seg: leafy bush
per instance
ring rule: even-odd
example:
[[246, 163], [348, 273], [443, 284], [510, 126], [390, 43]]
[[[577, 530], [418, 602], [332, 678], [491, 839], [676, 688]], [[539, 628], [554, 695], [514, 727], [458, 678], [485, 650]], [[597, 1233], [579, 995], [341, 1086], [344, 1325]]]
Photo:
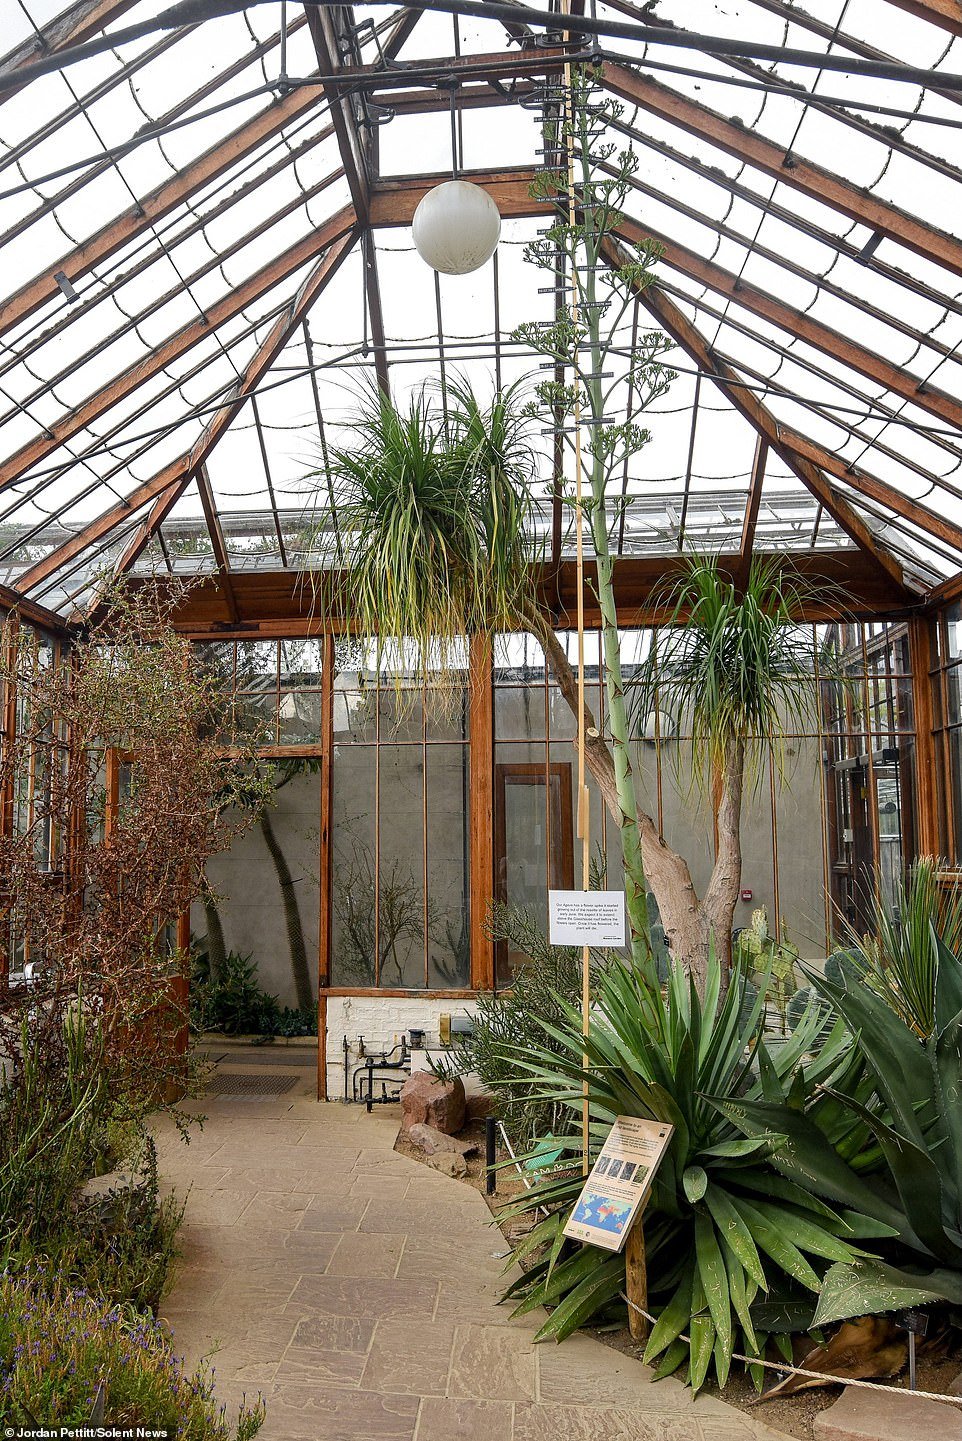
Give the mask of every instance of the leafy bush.
[[221, 966], [212, 968], [207, 950], [195, 948], [192, 955], [192, 971], [190, 995], [190, 1023], [195, 1032], [216, 1031], [229, 1035], [248, 1034], [269, 1038], [277, 1036], [304, 1036], [316, 1034], [317, 1018], [313, 1008], [308, 1010], [282, 1007], [276, 996], [262, 990], [257, 979], [256, 967], [250, 955], [229, 952]]
[[[781, 1140], [774, 1126], [764, 1126], [749, 1138], [706, 1095], [757, 1098], [789, 1084], [823, 1019], [816, 1006], [771, 1056], [761, 1037], [764, 986], [747, 1016], [743, 1015], [745, 976], [737, 969], [723, 997], [719, 961], [711, 956], [704, 1000], [679, 966], [671, 969], [664, 995], [651, 965], [613, 963], [602, 971], [594, 994], [589, 1035], [583, 1038], [579, 1011], [564, 1005], [562, 1021], [542, 1023], [545, 1040], [503, 1050], [503, 1061], [521, 1086], [568, 1112], [570, 1133], [580, 1120], [583, 1080], [588, 1081], [592, 1155], [596, 1155], [617, 1114], [669, 1122], [676, 1128], [644, 1214], [650, 1297], [659, 1316], [645, 1354], [663, 1376], [686, 1364], [689, 1383], [699, 1389], [712, 1368], [723, 1386], [735, 1349], [760, 1357], [770, 1334], [806, 1328], [810, 1324], [827, 1262], [852, 1263], [865, 1255], [857, 1241], [887, 1231], [854, 1208], [835, 1210], [814, 1197], [805, 1181], [780, 1175], [771, 1165]], [[546, 1304], [555, 1308], [537, 1338], [562, 1338], [615, 1304], [625, 1284], [625, 1257], [572, 1245], [561, 1233], [583, 1182], [579, 1167], [551, 1172], [508, 1209], [513, 1215], [548, 1210], [515, 1251], [517, 1261], [541, 1254], [508, 1294], [521, 1300], [519, 1314]], [[846, 1066], [846, 1029], [839, 1023], [803, 1074], [810, 1090]], [[569, 1151], [580, 1152], [580, 1136], [567, 1142]]]
[[[39, 1256], [75, 1283], [111, 1299], [146, 1308], [158, 1305], [173, 1256], [181, 1212], [173, 1199], [159, 1200], [156, 1148], [145, 1127], [142, 1110], [114, 1088], [99, 1029], [80, 1009], [68, 1014], [61, 1025], [49, 1025], [44, 1015], [24, 1016], [18, 1065], [0, 1076], [0, 1260], [3, 1264]], [[103, 1198], [84, 1197], [85, 1180], [122, 1166], [133, 1183]]]
[[97, 1297], [34, 1265], [8, 1269], [0, 1275], [0, 1420], [8, 1425], [38, 1425], [54, 1420], [61, 1424], [84, 1424], [96, 1416], [108, 1425], [166, 1427], [182, 1441], [250, 1441], [263, 1423], [263, 1405], [242, 1406], [233, 1426], [213, 1397], [212, 1372], [205, 1367], [193, 1375], [183, 1373], [161, 1324]]

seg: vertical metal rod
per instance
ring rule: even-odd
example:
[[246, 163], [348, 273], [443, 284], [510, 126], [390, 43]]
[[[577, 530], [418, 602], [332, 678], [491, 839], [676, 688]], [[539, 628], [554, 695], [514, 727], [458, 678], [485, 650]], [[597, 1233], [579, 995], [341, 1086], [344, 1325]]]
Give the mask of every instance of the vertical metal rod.
[[485, 1119], [485, 1187], [487, 1196], [495, 1194], [496, 1188], [496, 1131], [497, 1123], [495, 1117], [488, 1115]]
[[287, 89], [287, 0], [281, 0], [280, 15], [279, 56], [279, 84], [283, 89]]
[[502, 388], [502, 354], [501, 331], [499, 266], [498, 250], [496, 246], [492, 260], [493, 274], [494, 331], [495, 347], [495, 370], [496, 390], [499, 395]]
[[[578, 707], [577, 730], [578, 780], [577, 833], [582, 842], [582, 890], [589, 890], [590, 868], [590, 827], [585, 762], [585, 658], [583, 465], [582, 460], [580, 388], [575, 376], [574, 429], [575, 496], [578, 661]], [[571, 62], [566, 60], [564, 71], [565, 98], [563, 123], [567, 170], [567, 200], [569, 233], [574, 233], [576, 222], [574, 127], [576, 120]], [[589, 1136], [588, 1057], [585, 1049], [582, 1059], [584, 1072], [582, 1114], [582, 1168], [585, 1175], [589, 1172]], [[582, 952], [582, 1027], [584, 1038], [588, 1037], [590, 1022], [590, 950], [584, 945]], [[580, 300], [577, 266], [572, 258], [570, 281], [572, 325], [577, 328], [579, 322]], [[570, 16], [570, 0], [562, 0], [562, 14]], [[563, 36], [567, 44], [572, 39], [569, 31]]]
[[915, 1391], [917, 1388], [917, 1368], [916, 1345], [916, 1336], [914, 1330], [909, 1330], [908, 1335], [909, 1379], [909, 1384], [910, 1390]]

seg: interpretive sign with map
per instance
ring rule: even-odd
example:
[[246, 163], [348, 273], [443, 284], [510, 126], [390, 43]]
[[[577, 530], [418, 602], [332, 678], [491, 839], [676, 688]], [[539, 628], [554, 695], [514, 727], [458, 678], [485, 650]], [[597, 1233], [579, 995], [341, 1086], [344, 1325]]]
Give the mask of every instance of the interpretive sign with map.
[[620, 1251], [637, 1216], [647, 1199], [655, 1173], [669, 1145], [674, 1128], [669, 1124], [621, 1115], [613, 1125], [564, 1230], [565, 1236], [615, 1252]]

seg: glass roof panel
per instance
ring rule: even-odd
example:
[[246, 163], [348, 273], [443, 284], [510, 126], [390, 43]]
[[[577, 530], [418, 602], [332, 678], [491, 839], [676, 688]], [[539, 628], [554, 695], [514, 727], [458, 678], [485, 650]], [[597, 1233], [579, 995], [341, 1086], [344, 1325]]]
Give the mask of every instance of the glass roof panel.
[[[298, 568], [337, 562], [336, 496], [316, 472], [323, 447], [346, 443], [358, 389], [371, 382], [380, 323], [396, 396], [463, 372], [479, 390], [532, 375], [535, 361], [511, 335], [519, 322], [550, 315], [551, 300], [522, 256], [539, 219], [505, 219], [496, 267], [438, 282], [413, 251], [407, 224], [372, 233], [378, 291], [367, 289], [357, 244], [304, 319], [278, 331], [324, 246], [315, 236], [351, 204], [350, 171], [367, 148], [367, 181], [450, 170], [449, 56], [518, 56], [500, 23], [423, 11], [388, 70], [369, 27], [387, 37], [395, 19], [379, 4], [338, 12], [358, 25], [344, 48], [379, 69], [378, 84], [423, 96], [397, 113], [375, 109], [376, 138], [360, 125], [354, 150], [335, 134], [305, 13], [295, 2], [288, 7], [287, 75], [308, 83], [280, 89], [279, 6], [253, 6], [168, 35], [153, 31], [0, 97], [0, 260], [8, 298], [0, 307], [0, 574], [13, 583], [41, 564], [30, 594], [68, 609], [96, 588], [90, 577], [124, 556], [164, 481], [200, 444], [231, 567]], [[630, 213], [669, 247], [658, 277], [665, 299], [736, 378], [723, 394], [685, 348], [670, 352], [679, 379], [650, 415], [652, 441], [620, 478], [628, 502], [621, 541], [627, 554], [664, 555], [687, 543], [738, 548], [752, 473], [757, 431], [734, 405], [745, 397], [826, 457], [829, 486], [910, 571], [930, 577], [958, 570], [962, 555], [839, 471], [853, 465], [962, 528], [962, 253], [958, 185], [962, 167], [962, 93], [938, 93], [938, 76], [962, 73], [962, 42], [885, 0], [806, 0], [805, 12], [782, 0], [661, 0], [656, 12], [600, 0], [600, 22], [661, 24], [672, 45], [611, 35], [596, 42], [640, 102], [626, 104], [611, 138], [639, 156]], [[461, 164], [484, 173], [538, 165], [538, 115], [516, 103], [510, 79], [498, 95], [478, 81], [456, 127]], [[800, 481], [789, 450], [770, 449], [755, 531], [758, 546], [848, 548], [853, 544]], [[190, 479], [172, 490], [157, 534], [137, 551], [136, 568], [210, 568], [216, 563], [199, 493]], [[793, 57], [712, 56], [697, 38], [700, 32], [846, 60], [848, 71], [798, 64]], [[56, 0], [17, 0], [4, 36], [12, 46], [55, 17]], [[853, 71], [879, 50], [933, 72], [928, 87]], [[551, 531], [551, 435], [541, 440], [534, 542]], [[223, 428], [224, 409], [257, 362], [257, 391]], [[153, 5], [118, 5], [113, 31], [154, 16]], [[618, 330], [623, 349], [651, 318], [642, 306]], [[808, 164], [830, 173], [831, 185], [811, 184]]]

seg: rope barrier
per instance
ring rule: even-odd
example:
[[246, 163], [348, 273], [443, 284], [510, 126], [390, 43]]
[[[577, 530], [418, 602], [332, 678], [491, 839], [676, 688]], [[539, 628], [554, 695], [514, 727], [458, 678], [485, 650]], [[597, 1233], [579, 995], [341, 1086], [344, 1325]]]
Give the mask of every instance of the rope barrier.
[[[744, 1362], [751, 1366], [756, 1366], [786, 1374], [797, 1375], [830, 1383], [882, 1392], [890, 1396], [894, 1394], [945, 1403], [958, 1407], [962, 1406], [962, 1396], [958, 1396], [915, 1390], [905, 1390], [880, 1383], [857, 1379], [849, 1379], [792, 1365], [786, 1362], [772, 1362], [732, 1352], [732, 1359]], [[650, 1324], [655, 1325], [658, 1319], [630, 1300], [622, 1290], [620, 1296], [632, 1310], [644, 1317]], [[691, 1345], [691, 1338], [682, 1332], [676, 1339]]]

